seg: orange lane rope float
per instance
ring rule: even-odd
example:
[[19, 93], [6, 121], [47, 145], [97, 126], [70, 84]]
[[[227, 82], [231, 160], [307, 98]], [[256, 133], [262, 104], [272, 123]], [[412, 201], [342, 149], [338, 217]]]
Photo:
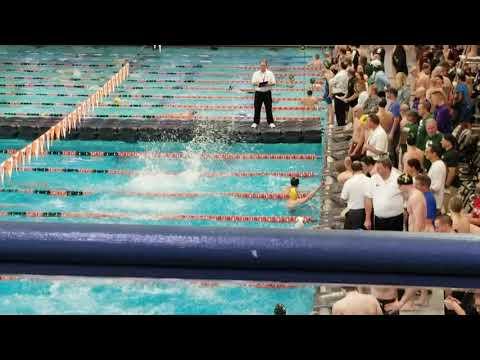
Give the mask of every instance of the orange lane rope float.
[[[96, 91], [94, 95], [76, 106], [75, 110], [68, 114], [64, 115], [60, 121], [32, 142], [23, 148], [16, 151], [7, 159], [0, 164], [0, 180], [3, 184], [5, 174], [10, 178], [14, 170], [21, 171], [27, 169], [24, 165], [31, 161], [32, 155], [36, 158], [47, 153], [45, 146], [48, 149], [53, 141], [65, 138], [72, 129], [77, 127], [82, 120], [86, 117], [92, 99], [97, 99], [101, 100], [104, 96], [108, 96], [114, 89], [114, 79], [119, 79], [118, 73], [123, 73], [123, 80], [128, 74], [129, 66], [127, 62], [119, 71], [116, 76], [115, 74], [102, 88]], [[27, 86], [33, 86], [31, 83]]]

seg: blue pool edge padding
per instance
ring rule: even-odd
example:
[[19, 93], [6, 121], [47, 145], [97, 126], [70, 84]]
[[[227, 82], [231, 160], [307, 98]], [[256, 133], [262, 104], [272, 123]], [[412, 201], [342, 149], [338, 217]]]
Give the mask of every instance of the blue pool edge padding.
[[471, 235], [427, 233], [415, 234], [395, 232], [341, 231], [317, 231], [300, 229], [268, 229], [102, 224], [77, 224], [0, 222], [0, 274], [19, 274], [163, 278], [270, 281], [308, 283], [381, 284], [387, 285], [461, 287], [469, 288], [480, 287], [480, 239]]

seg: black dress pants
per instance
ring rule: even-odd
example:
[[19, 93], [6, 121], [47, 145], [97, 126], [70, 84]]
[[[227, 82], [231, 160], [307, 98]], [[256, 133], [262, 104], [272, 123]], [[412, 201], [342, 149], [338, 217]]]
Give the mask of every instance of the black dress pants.
[[341, 93], [338, 93], [334, 95], [334, 108], [337, 124], [339, 126], [344, 126], [346, 123], [346, 119], [348, 107], [348, 103], [345, 102], [339, 99], [337, 99], [337, 97], [341, 97], [345, 94]]
[[404, 220], [403, 219], [403, 214], [400, 214], [400, 215], [388, 218], [380, 218], [376, 216], [374, 218], [374, 229], [376, 230], [391, 231], [403, 231]]
[[344, 229], [352, 230], [356, 230], [361, 229], [365, 230], [364, 226], [365, 218], [365, 209], [356, 209], [354, 210], [349, 210], [345, 215]]
[[256, 91], [254, 99], [254, 122], [259, 125], [262, 104], [265, 104], [265, 106], [267, 121], [269, 124], [274, 122], [272, 110], [272, 95], [271, 91], [264, 92]]

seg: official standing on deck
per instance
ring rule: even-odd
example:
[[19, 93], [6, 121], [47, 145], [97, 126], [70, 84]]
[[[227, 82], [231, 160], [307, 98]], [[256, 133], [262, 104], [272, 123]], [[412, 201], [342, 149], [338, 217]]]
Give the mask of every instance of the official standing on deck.
[[255, 88], [254, 109], [254, 121], [251, 126], [253, 128], [257, 128], [260, 121], [260, 116], [261, 112], [262, 104], [265, 104], [266, 115], [268, 123], [271, 129], [275, 127], [272, 111], [272, 97], [271, 88], [276, 84], [275, 78], [272, 72], [267, 69], [267, 62], [265, 59], [260, 62], [260, 70], [255, 72], [252, 77], [252, 83]]

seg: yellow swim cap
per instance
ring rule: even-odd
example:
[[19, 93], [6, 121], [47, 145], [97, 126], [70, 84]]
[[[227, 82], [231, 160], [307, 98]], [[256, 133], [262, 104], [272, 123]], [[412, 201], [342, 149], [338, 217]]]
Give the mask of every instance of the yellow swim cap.
[[121, 99], [119, 97], [115, 97], [113, 102], [115, 106], [119, 106], [121, 103]]
[[289, 199], [292, 200], [297, 200], [298, 198], [297, 189], [295, 187], [291, 187], [289, 193]]
[[361, 125], [365, 125], [366, 124], [368, 119], [368, 115], [365, 114], [361, 116], [359, 120]]

